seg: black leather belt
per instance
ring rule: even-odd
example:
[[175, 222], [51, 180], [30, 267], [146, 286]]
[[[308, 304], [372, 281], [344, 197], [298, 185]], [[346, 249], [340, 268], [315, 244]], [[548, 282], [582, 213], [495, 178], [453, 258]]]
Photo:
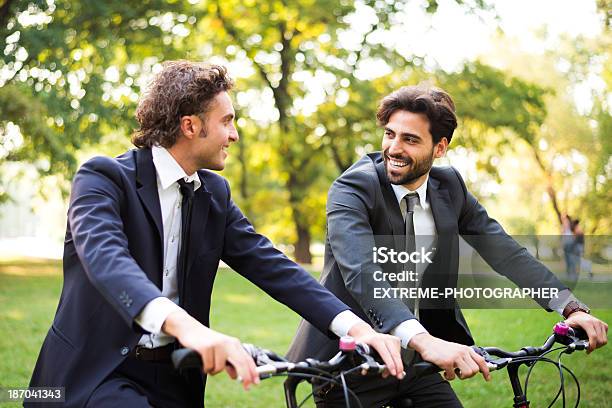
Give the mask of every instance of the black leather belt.
[[148, 348], [141, 346], [137, 346], [129, 353], [129, 357], [135, 358], [135, 359], [143, 361], [148, 361], [162, 363], [171, 363], [171, 354], [175, 349], [175, 343], [172, 343], [165, 346], [154, 348]]

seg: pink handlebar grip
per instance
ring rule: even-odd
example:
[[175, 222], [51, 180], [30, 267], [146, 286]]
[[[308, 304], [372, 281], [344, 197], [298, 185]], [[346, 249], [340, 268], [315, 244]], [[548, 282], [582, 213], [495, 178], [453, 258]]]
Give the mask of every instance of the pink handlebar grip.
[[555, 334], [562, 336], [567, 336], [569, 332], [570, 328], [566, 323], [562, 322], [557, 322], [559, 323], [556, 323], [553, 330]]
[[340, 338], [339, 343], [339, 348], [340, 350], [345, 352], [354, 351], [356, 348], [356, 343], [352, 336], [344, 336]]

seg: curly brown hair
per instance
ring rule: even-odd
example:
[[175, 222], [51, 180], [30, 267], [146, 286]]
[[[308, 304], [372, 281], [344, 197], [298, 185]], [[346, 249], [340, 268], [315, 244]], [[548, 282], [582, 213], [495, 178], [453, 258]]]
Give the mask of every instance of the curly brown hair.
[[150, 147], [154, 145], [159, 145], [168, 148], [174, 145], [180, 132], [180, 118], [187, 115], [194, 115], [208, 112], [212, 107], [213, 100], [218, 93], [231, 90], [233, 82], [229, 76], [225, 67], [219, 65], [200, 63], [183, 60], [165, 62], [161, 71], [154, 78], [139, 103], [136, 110], [136, 118], [140, 126], [134, 133], [132, 137], [132, 143], [137, 147]]
[[434, 144], [438, 143], [445, 136], [450, 144], [453, 133], [457, 126], [457, 118], [455, 112], [455, 105], [450, 95], [442, 89], [422, 84], [415, 86], [404, 86], [383, 98], [378, 108], [377, 117], [379, 125], [383, 126], [387, 124], [392, 114], [398, 110], [404, 110], [416, 113], [422, 113], [428, 118], [430, 125], [430, 131]]

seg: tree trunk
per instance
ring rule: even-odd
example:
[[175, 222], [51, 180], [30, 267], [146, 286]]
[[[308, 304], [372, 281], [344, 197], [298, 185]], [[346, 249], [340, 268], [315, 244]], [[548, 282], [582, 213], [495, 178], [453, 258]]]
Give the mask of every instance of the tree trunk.
[[[302, 202], [302, 196], [311, 184], [298, 181], [302, 171], [309, 159], [296, 160], [292, 152], [292, 143], [296, 142], [290, 137], [284, 137], [280, 139], [280, 144], [277, 148], [280, 155], [285, 161], [285, 169], [290, 177], [286, 187], [290, 195], [289, 203], [291, 207], [296, 231], [295, 254], [296, 260], [301, 263], [311, 263], [312, 259], [310, 252], [311, 235], [307, 218], [301, 213], [300, 206]], [[269, 76], [265, 66], [257, 62], [253, 57], [251, 60], [265, 84], [272, 90], [276, 108], [278, 109], [279, 115], [278, 124], [282, 135], [291, 135], [292, 129], [289, 111], [294, 102], [289, 90], [289, 82], [293, 69], [295, 51], [291, 47], [291, 39], [298, 31], [288, 30], [286, 22], [280, 21], [277, 26], [280, 42], [282, 46], [280, 53], [281, 64], [280, 69], [281, 76], [278, 84], [274, 85]], [[227, 21], [221, 10], [221, 2], [217, 1], [217, 15], [229, 35], [244, 49], [250, 49], [245, 44], [246, 38], [241, 38], [238, 30]]]
[[14, 0], [6, 0], [0, 7], [0, 24], [4, 30], [4, 27], [5, 29], [8, 22], [8, 19], [11, 17], [10, 12], [11, 5], [14, 3]]
[[297, 262], [305, 264], [312, 264], [312, 256], [310, 251], [311, 237], [310, 231], [307, 223], [303, 222], [299, 214], [296, 214], [296, 210], [294, 208], [294, 222], [296, 226], [297, 240], [295, 244], [295, 258]]
[[308, 219], [300, 205], [304, 199], [304, 192], [306, 187], [299, 182], [299, 175], [294, 169], [289, 168], [289, 178], [287, 182], [286, 187], [289, 193], [289, 204], [292, 210], [292, 217], [295, 228], [296, 236], [296, 241], [294, 242], [295, 252], [295, 258], [297, 262], [309, 264], [312, 263], [312, 257], [310, 252], [311, 236]]
[[248, 180], [249, 171], [248, 170], [246, 154], [247, 148], [245, 140], [237, 144], [238, 152], [238, 158], [240, 170], [239, 191], [240, 196], [242, 200], [242, 206], [243, 211], [247, 216], [251, 215], [251, 200], [249, 199]]
[[535, 158], [537, 163], [542, 171], [545, 175], [547, 179], [547, 186], [546, 190], [551, 200], [551, 202], [554, 211], [560, 224], [562, 223], [562, 215], [558, 203], [556, 191], [553, 185], [553, 180], [552, 176], [548, 170], [538, 152], [537, 147], [528, 142], [529, 145], [532, 149]]

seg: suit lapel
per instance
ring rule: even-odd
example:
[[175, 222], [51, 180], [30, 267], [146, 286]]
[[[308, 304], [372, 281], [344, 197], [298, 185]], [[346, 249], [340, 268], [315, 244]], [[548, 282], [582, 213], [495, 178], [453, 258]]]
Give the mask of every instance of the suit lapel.
[[154, 224], [161, 243], [163, 241], [163, 229], [162, 224], [160, 203], [157, 186], [157, 178], [155, 169], [152, 158], [152, 154], [149, 148], [136, 150], [137, 166], [137, 172], [136, 176], [137, 186], [137, 191], [141, 201], [146, 209]]
[[[153, 162], [151, 149], [147, 148], [143, 148], [135, 151], [136, 159], [136, 174], [137, 192], [140, 200], [145, 208], [147, 213], [155, 228], [157, 234], [159, 246], [157, 253], [163, 255], [163, 228], [162, 224], [160, 203], [157, 186], [157, 178], [155, 168]], [[161, 274], [155, 274], [155, 276], [151, 277], [154, 283], [161, 288]], [[160, 270], [161, 264], [164, 261], [160, 261]]]
[[[428, 198], [436, 227], [437, 237], [436, 251], [433, 259], [434, 263], [428, 267], [425, 275], [423, 279], [423, 285], [427, 287], [436, 287], [441, 288], [452, 287], [456, 287], [456, 265], [454, 269], [455, 260], [459, 257], [457, 245], [457, 216], [453, 208], [448, 190], [441, 186], [439, 179], [433, 178], [430, 172], [427, 190]], [[454, 307], [449, 300], [443, 302], [445, 308], [450, 308]], [[437, 306], [441, 308], [441, 304]]]
[[[390, 226], [391, 224], [393, 245], [396, 250], [401, 251], [405, 250], [406, 246], [405, 231], [405, 225], [397, 198], [386, 175], [384, 163], [383, 159], [378, 159], [379, 160], [375, 165], [382, 192], [385, 210]], [[402, 266], [398, 264], [398, 269]]]
[[186, 275], [185, 279], [187, 280], [192, 266], [199, 253], [198, 248], [200, 248], [204, 239], [204, 232], [208, 218], [208, 214], [211, 200], [211, 194], [207, 189], [203, 178], [199, 172], [198, 175], [202, 183], [200, 188], [195, 191], [192, 212], [190, 230], [189, 244], [187, 264]]
[[385, 206], [385, 208], [392, 230], [394, 236], [405, 236], [405, 231], [404, 222], [396, 196], [387, 178], [383, 160], [382, 160], [375, 165], [381, 188]]
[[430, 204], [436, 227], [437, 234], [439, 235], [456, 233], [457, 229], [457, 218], [451, 204], [450, 196], [447, 190], [440, 186], [439, 180], [432, 178], [430, 173], [427, 189], [428, 200]]

